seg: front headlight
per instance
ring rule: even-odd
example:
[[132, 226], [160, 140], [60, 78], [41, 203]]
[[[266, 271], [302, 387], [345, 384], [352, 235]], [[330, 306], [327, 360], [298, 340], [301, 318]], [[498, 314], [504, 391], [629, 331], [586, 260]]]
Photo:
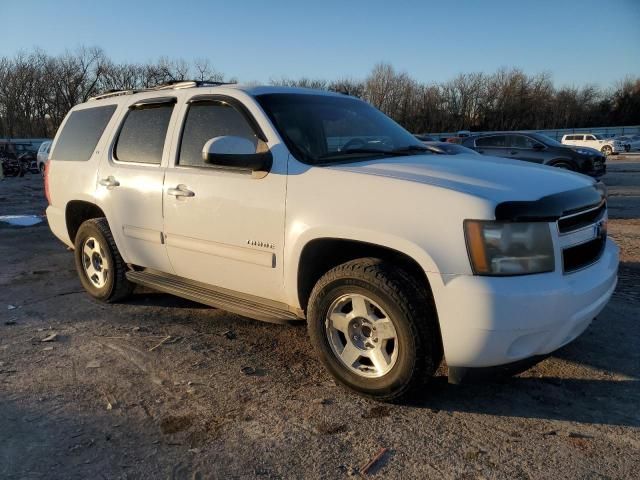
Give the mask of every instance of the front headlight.
[[553, 271], [555, 266], [553, 248], [549, 224], [542, 222], [527, 222], [519, 223], [473, 220], [465, 220], [464, 227], [466, 242], [471, 264], [475, 274], [497, 276], [519, 275], [548, 272]]

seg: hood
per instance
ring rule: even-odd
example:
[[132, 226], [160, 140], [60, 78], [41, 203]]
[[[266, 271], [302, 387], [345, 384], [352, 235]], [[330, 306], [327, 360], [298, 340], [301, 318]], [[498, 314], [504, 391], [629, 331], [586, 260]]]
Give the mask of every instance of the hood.
[[335, 165], [328, 168], [366, 175], [373, 175], [420, 183], [457, 191], [486, 199], [496, 203], [508, 201], [529, 201], [563, 192], [592, 186], [595, 182], [589, 177], [557, 168], [508, 159], [468, 154], [456, 155], [417, 155], [387, 158]]
[[567, 145], [566, 147], [570, 150], [571, 150], [575, 152], [582, 151], [586, 151], [590, 152], [591, 155], [596, 156], [604, 157], [604, 154], [601, 153], [601, 151], [595, 148], [589, 147], [577, 146]]

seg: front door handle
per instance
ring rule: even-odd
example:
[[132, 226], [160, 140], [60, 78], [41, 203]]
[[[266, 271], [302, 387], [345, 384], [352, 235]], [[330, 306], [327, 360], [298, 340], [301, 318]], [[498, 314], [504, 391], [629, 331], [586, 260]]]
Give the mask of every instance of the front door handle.
[[100, 179], [98, 183], [103, 186], [108, 187], [116, 187], [120, 185], [120, 183], [116, 180], [114, 176], [109, 176], [106, 178]]
[[177, 197], [191, 197], [195, 196], [195, 193], [187, 188], [187, 186], [183, 184], [179, 184], [174, 188], [170, 188], [167, 190], [167, 194], [170, 195]]

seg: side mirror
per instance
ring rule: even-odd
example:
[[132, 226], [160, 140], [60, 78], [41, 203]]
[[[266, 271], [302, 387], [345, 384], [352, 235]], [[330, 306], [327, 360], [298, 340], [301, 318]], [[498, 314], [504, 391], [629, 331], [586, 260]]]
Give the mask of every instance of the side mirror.
[[539, 143], [534, 143], [533, 145], [533, 149], [539, 151], [544, 149], [545, 148], [544, 145], [543, 145]]
[[203, 145], [202, 155], [203, 161], [207, 164], [222, 167], [234, 168], [255, 171], [267, 171], [271, 168], [272, 162], [272, 156], [269, 150], [262, 152], [256, 152], [256, 148], [253, 142], [243, 137], [231, 136], [221, 136], [210, 139]]

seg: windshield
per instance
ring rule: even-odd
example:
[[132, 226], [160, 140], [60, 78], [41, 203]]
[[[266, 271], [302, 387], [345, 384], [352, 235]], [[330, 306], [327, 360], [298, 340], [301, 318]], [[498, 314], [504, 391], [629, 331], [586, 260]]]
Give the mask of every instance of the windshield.
[[298, 159], [306, 163], [316, 165], [340, 162], [349, 162], [389, 155], [406, 155], [428, 153], [426, 147], [412, 135], [388, 117], [365, 102], [346, 96], [338, 96], [303, 94], [266, 94], [255, 97], [277, 129], [291, 151]]

